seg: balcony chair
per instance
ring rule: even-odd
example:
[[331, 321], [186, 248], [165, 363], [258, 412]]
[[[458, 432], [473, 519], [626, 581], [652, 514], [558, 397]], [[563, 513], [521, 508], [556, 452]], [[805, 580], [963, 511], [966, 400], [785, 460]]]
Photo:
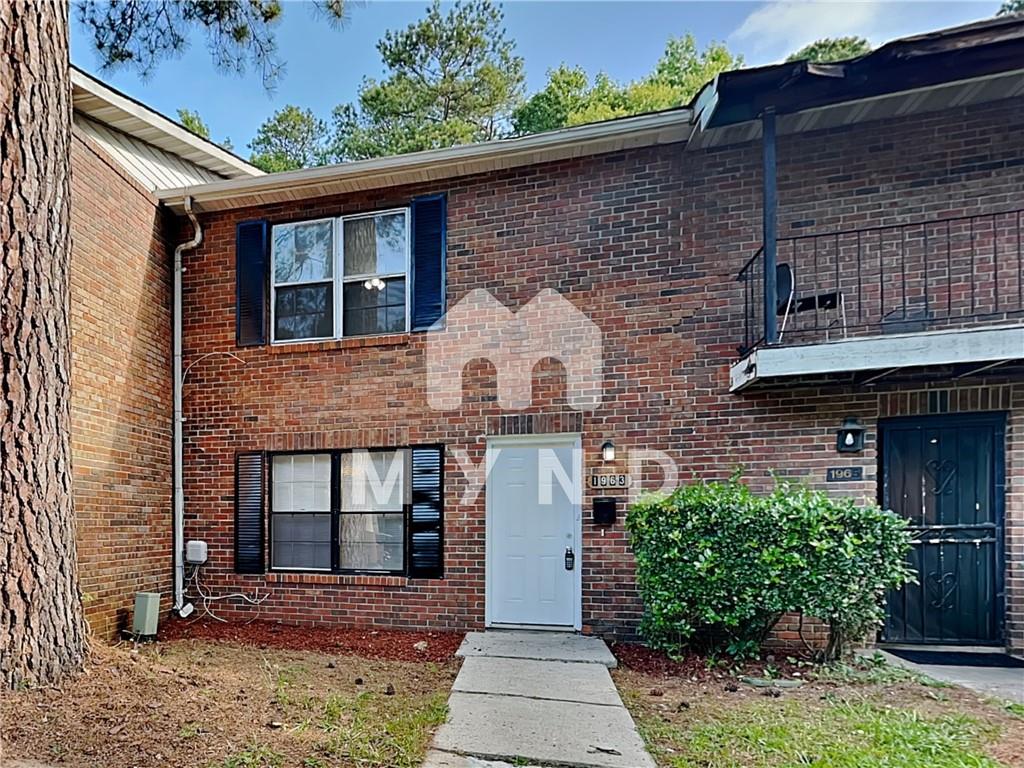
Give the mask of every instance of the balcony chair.
[[844, 339], [847, 338], [847, 322], [845, 308], [845, 298], [842, 292], [836, 291], [801, 297], [797, 297], [794, 271], [791, 265], [783, 262], [776, 265], [776, 314], [783, 317], [777, 341], [782, 342], [790, 314], [798, 314], [802, 312], [822, 310], [838, 310], [840, 316], [824, 326], [826, 341], [829, 341], [830, 331], [837, 323], [841, 324]]

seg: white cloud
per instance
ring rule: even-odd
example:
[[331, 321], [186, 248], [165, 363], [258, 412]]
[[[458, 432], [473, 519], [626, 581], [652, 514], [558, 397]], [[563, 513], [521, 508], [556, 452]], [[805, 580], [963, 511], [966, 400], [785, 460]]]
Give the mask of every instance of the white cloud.
[[898, 2], [890, 0], [770, 0], [752, 11], [729, 36], [730, 47], [745, 54], [747, 65], [757, 65], [780, 61], [805, 45], [821, 38], [853, 35], [866, 37], [874, 46], [904, 36], [949, 26], [993, 15], [999, 3], [985, 2], [958, 3], [948, 2]]
[[750, 51], [751, 57], [781, 58], [809, 43], [821, 38], [851, 35], [867, 36], [878, 27], [895, 4], [881, 2], [877, 0], [845, 3], [810, 0], [772, 0], [752, 12], [731, 35], [731, 39]]

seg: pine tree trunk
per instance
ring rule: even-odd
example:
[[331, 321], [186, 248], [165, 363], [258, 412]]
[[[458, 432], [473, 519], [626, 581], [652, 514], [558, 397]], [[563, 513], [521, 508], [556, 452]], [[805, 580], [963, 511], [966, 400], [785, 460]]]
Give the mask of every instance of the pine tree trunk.
[[71, 98], [68, 52], [68, 7], [62, 0], [0, 0], [0, 687], [50, 683], [81, 667], [87, 638], [77, 575], [69, 432], [70, 345], [68, 291], [70, 244], [70, 162]]

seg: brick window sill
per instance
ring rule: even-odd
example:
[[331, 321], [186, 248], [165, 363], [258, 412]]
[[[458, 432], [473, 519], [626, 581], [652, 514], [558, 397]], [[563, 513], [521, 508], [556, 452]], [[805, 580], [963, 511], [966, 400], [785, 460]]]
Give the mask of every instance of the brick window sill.
[[266, 576], [267, 583], [292, 584], [310, 584], [336, 586], [403, 587], [408, 586], [408, 578], [403, 576], [345, 574], [274, 572], [268, 572]]
[[283, 354], [316, 352], [357, 349], [373, 347], [393, 347], [407, 345], [412, 334], [408, 333], [400, 333], [375, 336], [354, 337], [334, 340], [271, 344], [269, 350], [271, 354]]

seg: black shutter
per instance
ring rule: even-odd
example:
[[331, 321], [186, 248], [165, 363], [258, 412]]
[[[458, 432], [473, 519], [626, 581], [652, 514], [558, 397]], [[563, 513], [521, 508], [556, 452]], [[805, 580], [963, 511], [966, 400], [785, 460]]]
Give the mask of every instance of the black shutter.
[[254, 574], [264, 573], [264, 453], [241, 453], [236, 455], [234, 545], [235, 573]]
[[413, 331], [426, 330], [445, 314], [446, 199], [444, 195], [415, 198], [412, 202], [412, 252], [411, 327]]
[[443, 478], [444, 446], [412, 447], [412, 501], [411, 506], [409, 575], [413, 578], [441, 578], [443, 574]]
[[236, 231], [236, 342], [240, 347], [266, 344], [266, 290], [269, 255], [268, 231], [269, 227], [265, 220], [239, 222]]

